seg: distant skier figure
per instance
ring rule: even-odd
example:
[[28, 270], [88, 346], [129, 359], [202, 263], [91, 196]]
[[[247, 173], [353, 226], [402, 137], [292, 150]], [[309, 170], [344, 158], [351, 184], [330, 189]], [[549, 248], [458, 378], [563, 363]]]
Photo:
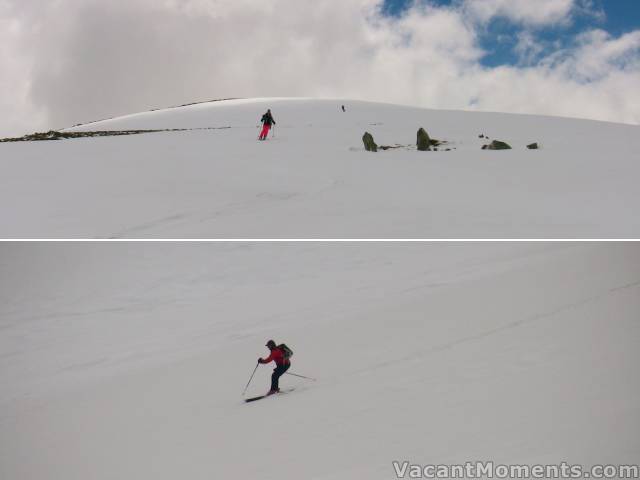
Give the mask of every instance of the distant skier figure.
[[259, 358], [257, 363], [266, 364], [273, 361], [277, 364], [272, 375], [271, 382], [271, 388], [267, 395], [273, 394], [279, 392], [279, 379], [290, 367], [290, 358], [293, 353], [285, 344], [283, 344], [276, 346], [275, 340], [269, 340], [266, 345], [270, 351], [270, 355], [265, 359]]
[[276, 123], [269, 108], [266, 113], [262, 116], [261, 120], [263, 127], [258, 140], [266, 140], [268, 134], [272, 125], [275, 125]]
[[346, 112], [345, 107], [346, 106], [342, 105], [341, 108], [343, 112]]

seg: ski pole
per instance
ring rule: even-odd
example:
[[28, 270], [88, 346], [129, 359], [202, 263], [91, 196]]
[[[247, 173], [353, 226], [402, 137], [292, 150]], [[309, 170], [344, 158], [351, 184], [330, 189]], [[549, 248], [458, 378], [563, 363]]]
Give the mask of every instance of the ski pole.
[[259, 365], [258, 363], [257, 363], [255, 368], [242, 394], [243, 395], [245, 394], [248, 387]]
[[284, 372], [286, 373], [290, 375], [291, 375], [302, 378], [307, 379], [312, 381], [316, 381], [316, 379], [312, 378], [297, 374], [289, 372]]

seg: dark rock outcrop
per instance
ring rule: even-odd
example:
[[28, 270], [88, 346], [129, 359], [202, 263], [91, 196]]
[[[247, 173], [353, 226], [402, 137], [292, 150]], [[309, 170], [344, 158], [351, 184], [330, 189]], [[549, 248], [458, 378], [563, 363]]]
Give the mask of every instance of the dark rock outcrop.
[[539, 149], [539, 147], [538, 143], [534, 143], [527, 145], [527, 149], [533, 149], [531, 150]]
[[368, 132], [365, 132], [365, 133], [362, 138], [364, 145], [365, 150], [368, 151], [373, 152], [377, 152], [378, 147], [374, 140], [373, 136]]
[[492, 144], [485, 145], [481, 148], [484, 150], [486, 149], [491, 150], [505, 150], [512, 149], [512, 147], [506, 143], [498, 140], [494, 140], [490, 143]]
[[430, 151], [431, 140], [428, 134], [424, 129], [425, 128], [420, 128], [417, 133], [417, 150], [422, 151]]
[[154, 130], [119, 130], [97, 131], [59, 131], [51, 130], [47, 132], [37, 132], [32, 134], [24, 135], [23, 137], [7, 138], [0, 139], [1, 142], [49, 141], [56, 140], [95, 137], [120, 136], [127, 135], [132, 135], [161, 132], [180, 132], [190, 130], [212, 130], [231, 129], [230, 125], [223, 127], [209, 127], [187, 128], [181, 128]]

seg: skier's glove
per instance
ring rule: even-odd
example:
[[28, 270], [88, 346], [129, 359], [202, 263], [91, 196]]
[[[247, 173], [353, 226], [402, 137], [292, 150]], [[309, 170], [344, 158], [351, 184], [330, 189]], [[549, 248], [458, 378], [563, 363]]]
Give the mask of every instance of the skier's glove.
[[262, 358], [259, 358], [258, 361], [259, 364], [263, 364], [264, 362]]

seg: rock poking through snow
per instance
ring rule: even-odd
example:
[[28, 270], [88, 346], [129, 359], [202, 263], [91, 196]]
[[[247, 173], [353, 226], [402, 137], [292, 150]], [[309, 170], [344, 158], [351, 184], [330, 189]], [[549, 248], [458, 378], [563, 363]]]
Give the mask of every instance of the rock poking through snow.
[[498, 140], [494, 140], [489, 144], [485, 145], [481, 148], [484, 150], [486, 149], [489, 150], [504, 150], [513, 149], [510, 145], [505, 142], [503, 142]]
[[366, 151], [375, 152], [377, 152], [377, 145], [374, 140], [373, 136], [368, 132], [365, 132], [365, 133], [362, 138], [364, 145]]
[[431, 140], [428, 134], [424, 129], [425, 128], [420, 128], [417, 133], [417, 143], [416, 143], [418, 151], [430, 151]]

